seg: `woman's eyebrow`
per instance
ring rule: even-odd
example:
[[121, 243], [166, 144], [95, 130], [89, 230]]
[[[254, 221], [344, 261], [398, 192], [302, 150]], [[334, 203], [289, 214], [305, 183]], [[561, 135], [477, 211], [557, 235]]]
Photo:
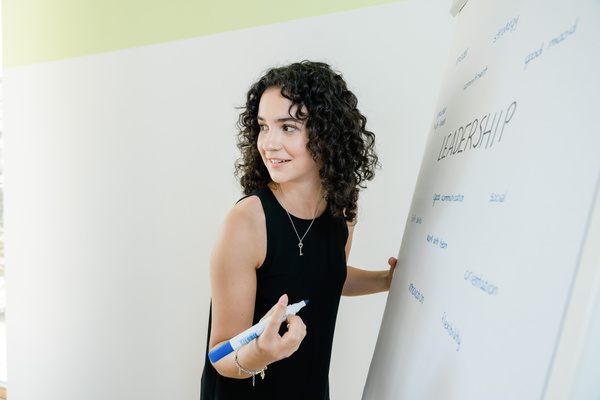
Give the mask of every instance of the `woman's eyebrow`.
[[[275, 121], [278, 122], [293, 122], [301, 124], [305, 123], [303, 122], [305, 121], [295, 118], [291, 117], [287, 117], [285, 118], [280, 118]], [[257, 116], [257, 119], [261, 121], [266, 121], [263, 117], [259, 116]]]

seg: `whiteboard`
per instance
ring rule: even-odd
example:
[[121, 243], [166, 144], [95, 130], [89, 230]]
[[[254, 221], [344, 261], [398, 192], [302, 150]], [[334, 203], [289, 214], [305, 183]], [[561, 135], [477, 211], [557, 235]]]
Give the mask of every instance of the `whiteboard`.
[[399, 253], [399, 260], [362, 399], [532, 399], [544, 397], [584, 248], [587, 239], [590, 217], [596, 200], [600, 173], [600, 135], [598, 131], [600, 104], [600, 2], [591, 0], [570, 1], [469, 0], [457, 16], [455, 33]]

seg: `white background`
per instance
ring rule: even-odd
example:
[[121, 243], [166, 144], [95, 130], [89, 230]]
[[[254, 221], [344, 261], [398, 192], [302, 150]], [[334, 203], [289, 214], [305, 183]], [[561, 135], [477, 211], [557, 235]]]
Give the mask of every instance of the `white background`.
[[[4, 70], [6, 208], [8, 305], [8, 381], [11, 400], [197, 399], [205, 350], [209, 303], [208, 260], [213, 238], [223, 217], [241, 194], [233, 175], [233, 163], [237, 156], [234, 134], [237, 111], [249, 86], [269, 66], [305, 59], [328, 61], [343, 73], [377, 137], [377, 145], [383, 168], [361, 197], [351, 265], [372, 269], [385, 269], [388, 256], [397, 255], [455, 24], [445, 0], [412, 1], [181, 41]], [[332, 399], [360, 399], [372, 355], [387, 295], [381, 294], [368, 297], [343, 299], [337, 327], [331, 373]]]

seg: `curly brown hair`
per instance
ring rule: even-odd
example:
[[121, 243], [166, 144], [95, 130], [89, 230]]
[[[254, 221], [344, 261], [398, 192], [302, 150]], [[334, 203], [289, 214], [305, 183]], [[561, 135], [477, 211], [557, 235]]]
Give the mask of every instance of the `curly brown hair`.
[[[235, 162], [235, 171], [246, 195], [270, 183], [271, 178], [257, 148], [259, 126], [257, 118], [260, 99], [265, 90], [272, 87], [280, 88], [282, 96], [291, 101], [290, 114], [293, 107], [297, 105], [295, 118], [305, 120], [308, 134], [308, 142], [307, 147], [314, 160], [321, 163], [320, 176], [330, 211], [334, 216], [343, 218], [348, 222], [356, 219], [359, 190], [366, 188], [366, 182], [374, 178], [375, 169], [380, 165], [375, 150], [375, 135], [366, 129], [366, 117], [357, 109], [358, 101], [356, 97], [348, 88], [344, 79], [327, 64], [320, 62], [303, 61], [286, 66], [269, 69], [248, 91], [246, 101], [238, 120], [238, 146], [242, 156]], [[302, 112], [304, 106], [307, 113]]]

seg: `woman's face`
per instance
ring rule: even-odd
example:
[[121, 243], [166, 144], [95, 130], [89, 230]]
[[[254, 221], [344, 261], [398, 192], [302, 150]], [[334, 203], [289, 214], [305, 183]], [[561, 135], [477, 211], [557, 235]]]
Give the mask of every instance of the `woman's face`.
[[[290, 111], [291, 101], [281, 95], [280, 88], [273, 87], [266, 90], [261, 97], [257, 116], [260, 129], [257, 145], [259, 151], [273, 181], [279, 183], [294, 182], [298, 183], [313, 180], [319, 180], [319, 167], [314, 160], [307, 147], [308, 135], [305, 124], [306, 120], [300, 120], [295, 117], [298, 106], [294, 106]], [[301, 110], [306, 114], [306, 109]]]

